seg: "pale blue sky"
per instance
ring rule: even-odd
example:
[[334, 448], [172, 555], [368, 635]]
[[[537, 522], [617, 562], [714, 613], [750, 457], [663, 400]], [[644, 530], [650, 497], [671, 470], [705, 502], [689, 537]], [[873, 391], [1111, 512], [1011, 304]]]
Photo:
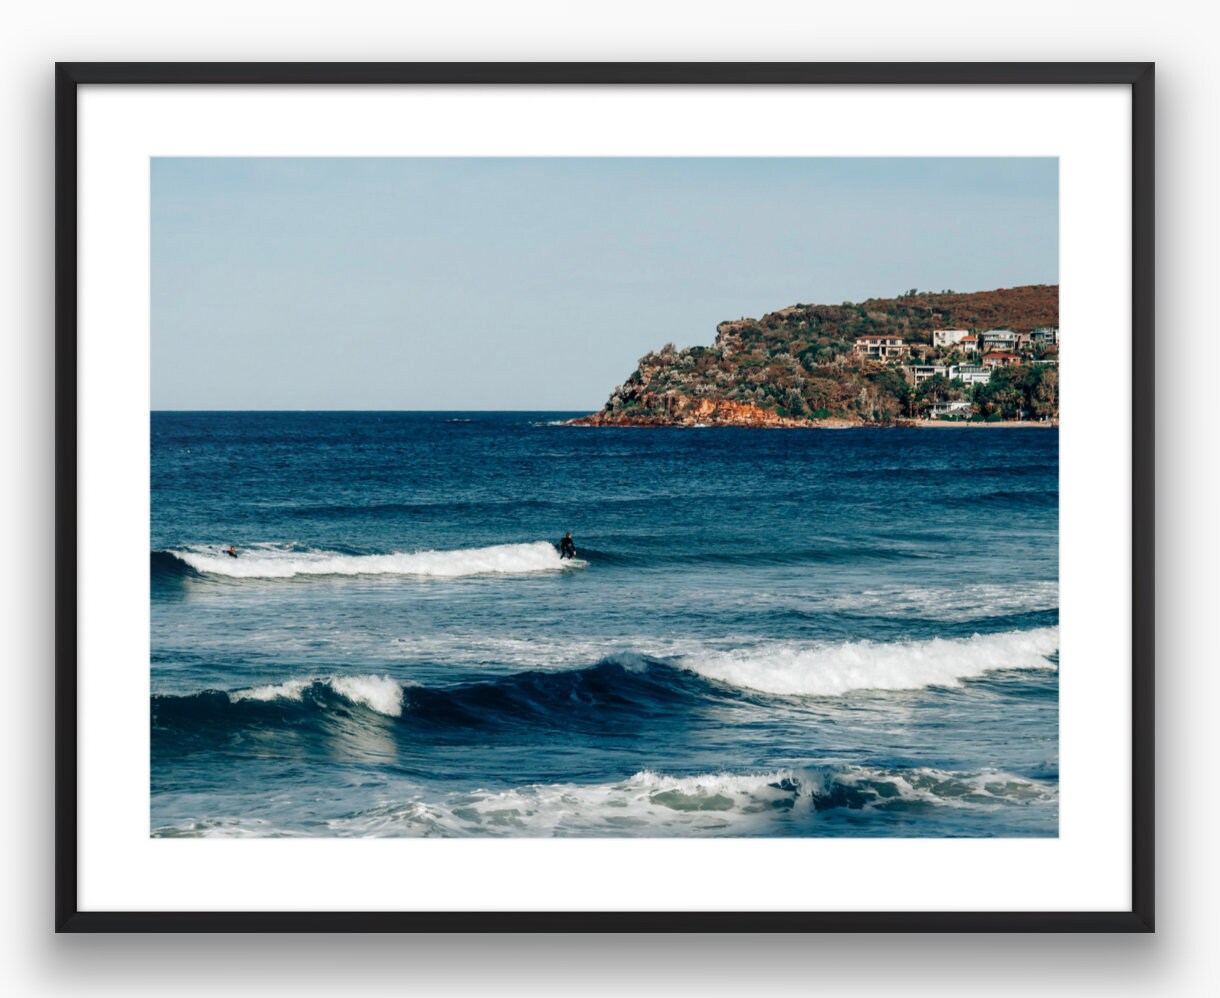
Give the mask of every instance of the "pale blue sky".
[[791, 306], [893, 296], [908, 289], [971, 291], [1058, 281], [1058, 168], [1056, 159], [287, 159], [156, 158], [152, 163], [152, 403], [154, 409], [596, 409], [650, 348], [712, 343], [717, 322]]

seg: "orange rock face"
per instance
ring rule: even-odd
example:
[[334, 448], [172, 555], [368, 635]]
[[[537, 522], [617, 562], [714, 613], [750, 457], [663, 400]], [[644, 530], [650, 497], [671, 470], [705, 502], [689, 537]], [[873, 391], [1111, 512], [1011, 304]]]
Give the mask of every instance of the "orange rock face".
[[682, 426], [735, 426], [792, 428], [805, 427], [843, 427], [861, 425], [858, 421], [838, 419], [804, 420], [781, 416], [776, 412], [748, 403], [704, 398], [694, 399], [676, 394], [663, 396], [644, 396], [643, 403], [650, 412], [646, 415], [602, 411], [570, 421], [568, 425], [597, 426], [641, 426], [645, 427]]

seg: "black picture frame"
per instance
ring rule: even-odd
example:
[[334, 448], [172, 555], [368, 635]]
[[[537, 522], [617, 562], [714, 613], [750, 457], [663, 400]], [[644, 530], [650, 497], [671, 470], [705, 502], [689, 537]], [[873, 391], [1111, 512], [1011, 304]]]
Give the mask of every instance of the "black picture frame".
[[[1145, 62], [1072, 63], [61, 63], [56, 65], [56, 255], [56, 483], [55, 930], [62, 932], [503, 932], [860, 932], [1152, 932], [1154, 927], [1154, 497], [1154, 64]], [[956, 911], [491, 912], [81, 911], [78, 906], [77, 491], [77, 92], [80, 85], [126, 86], [142, 84], [237, 85], [599, 84], [696, 85], [1123, 85], [1132, 88], [1132, 253], [1132, 552], [1131, 909], [1127, 911]]]

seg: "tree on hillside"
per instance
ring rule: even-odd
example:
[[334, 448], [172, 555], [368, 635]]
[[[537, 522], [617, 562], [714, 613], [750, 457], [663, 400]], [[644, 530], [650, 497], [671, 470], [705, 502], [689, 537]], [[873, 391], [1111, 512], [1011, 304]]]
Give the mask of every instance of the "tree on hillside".
[[1059, 381], [1058, 368], [1045, 366], [1037, 369], [1040, 375], [1032, 393], [1030, 408], [1035, 416], [1041, 418], [1053, 418], [1058, 416], [1058, 389]]

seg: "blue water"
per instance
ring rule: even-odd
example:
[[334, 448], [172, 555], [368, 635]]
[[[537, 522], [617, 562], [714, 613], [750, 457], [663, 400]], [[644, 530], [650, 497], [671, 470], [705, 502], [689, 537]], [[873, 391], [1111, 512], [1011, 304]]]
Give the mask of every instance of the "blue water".
[[[792, 430], [567, 428], [552, 413], [153, 413], [152, 420], [151, 826], [154, 835], [1055, 836], [1058, 822], [1058, 437], [1055, 429]], [[552, 542], [571, 529], [578, 554], [562, 562]]]

